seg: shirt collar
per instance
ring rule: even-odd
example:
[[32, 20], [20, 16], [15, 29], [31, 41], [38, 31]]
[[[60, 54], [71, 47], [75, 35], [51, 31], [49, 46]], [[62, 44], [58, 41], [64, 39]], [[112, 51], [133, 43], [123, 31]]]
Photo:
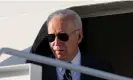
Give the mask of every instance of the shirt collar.
[[78, 53], [77, 54], [71, 62], [71, 63], [76, 65], [80, 65], [80, 57], [81, 59], [80, 55], [81, 57], [80, 50], [78, 48]]

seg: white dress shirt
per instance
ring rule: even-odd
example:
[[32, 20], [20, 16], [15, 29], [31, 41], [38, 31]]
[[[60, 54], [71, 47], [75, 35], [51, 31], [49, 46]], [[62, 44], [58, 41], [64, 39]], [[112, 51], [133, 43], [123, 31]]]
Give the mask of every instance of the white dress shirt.
[[[73, 64], [79, 66], [81, 63], [81, 54], [79, 49], [78, 48], [78, 53], [77, 54], [71, 62]], [[65, 69], [58, 67], [56, 68], [57, 74], [57, 76], [58, 80], [63, 80], [63, 76], [65, 72]], [[80, 80], [80, 72], [71, 71], [72, 76], [72, 80]]]

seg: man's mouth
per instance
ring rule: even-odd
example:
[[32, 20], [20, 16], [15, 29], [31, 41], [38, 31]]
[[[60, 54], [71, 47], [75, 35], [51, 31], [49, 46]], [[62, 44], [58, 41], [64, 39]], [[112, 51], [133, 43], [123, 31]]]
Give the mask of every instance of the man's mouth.
[[55, 52], [64, 52], [64, 50], [55, 50]]
[[65, 51], [63, 50], [55, 50], [58, 51]]

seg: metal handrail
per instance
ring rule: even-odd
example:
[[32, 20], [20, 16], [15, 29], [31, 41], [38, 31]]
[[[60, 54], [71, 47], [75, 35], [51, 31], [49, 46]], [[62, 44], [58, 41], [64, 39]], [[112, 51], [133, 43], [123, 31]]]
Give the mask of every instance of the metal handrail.
[[118, 75], [107, 72], [102, 71], [87, 67], [81, 66], [76, 66], [72, 64], [64, 62], [64, 61], [57, 60], [50, 58], [34, 54], [29, 53], [27, 52], [19, 51], [14, 49], [8, 48], [3, 48], [0, 50], [0, 54], [3, 53], [5, 53], [21, 57], [26, 58], [26, 59], [41, 63], [43, 63], [49, 65], [60, 67], [68, 69], [75, 71], [76, 71], [89, 75], [105, 79], [112, 80], [133, 80], [132, 78], [128, 78], [123, 76]]

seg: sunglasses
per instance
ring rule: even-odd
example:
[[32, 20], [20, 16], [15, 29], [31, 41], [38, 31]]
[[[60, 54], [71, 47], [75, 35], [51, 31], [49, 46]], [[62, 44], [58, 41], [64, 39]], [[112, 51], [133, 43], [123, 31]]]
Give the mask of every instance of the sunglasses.
[[67, 33], [63, 33], [53, 34], [47, 34], [46, 39], [47, 37], [48, 42], [53, 42], [54, 41], [56, 37], [60, 40], [65, 42], [68, 41], [71, 34], [79, 30], [80, 29], [78, 29], [73, 31], [68, 35]]

